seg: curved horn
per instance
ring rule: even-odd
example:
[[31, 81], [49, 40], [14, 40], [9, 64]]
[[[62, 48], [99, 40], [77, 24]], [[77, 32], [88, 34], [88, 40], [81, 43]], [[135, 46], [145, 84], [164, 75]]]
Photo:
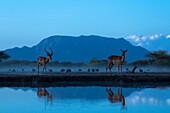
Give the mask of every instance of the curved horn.
[[52, 56], [53, 54], [53, 52], [51, 48], [50, 47], [51, 53]]
[[45, 51], [48, 56], [51, 54], [47, 51], [46, 52], [46, 48], [45, 47]]

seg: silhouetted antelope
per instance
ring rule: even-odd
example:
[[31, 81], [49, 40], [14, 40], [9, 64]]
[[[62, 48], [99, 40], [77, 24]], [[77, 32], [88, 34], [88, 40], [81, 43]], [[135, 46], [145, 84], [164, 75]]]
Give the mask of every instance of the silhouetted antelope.
[[88, 69], [88, 72], [90, 72], [90, 69]]
[[49, 68], [49, 72], [52, 72], [54, 70], [50, 69]]
[[92, 72], [95, 72], [95, 69], [92, 69]]
[[63, 72], [66, 70], [64, 69], [59, 70], [62, 72]]
[[35, 72], [36, 70], [37, 69], [32, 69], [32, 72]]
[[99, 72], [99, 69], [96, 69], [96, 72]]
[[139, 72], [143, 72], [143, 71], [140, 67]]
[[71, 72], [71, 69], [67, 69], [66, 72]]

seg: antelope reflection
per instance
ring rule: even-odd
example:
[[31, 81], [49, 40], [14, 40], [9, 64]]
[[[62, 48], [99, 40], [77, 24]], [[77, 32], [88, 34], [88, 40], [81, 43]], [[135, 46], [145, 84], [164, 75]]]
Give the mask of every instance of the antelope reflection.
[[106, 86], [106, 91], [108, 94], [108, 100], [112, 103], [122, 102], [122, 108], [120, 109], [124, 109], [125, 107], [125, 101], [124, 97], [122, 93], [122, 89], [121, 87], [121, 92], [119, 95], [119, 87], [118, 89], [118, 93], [116, 94], [113, 93], [110, 87], [108, 91], [107, 87]]
[[47, 97], [47, 101], [51, 101], [52, 103], [52, 95], [48, 93], [48, 92], [44, 87], [43, 91], [41, 88], [38, 88], [37, 91], [37, 96], [41, 98], [42, 96], [46, 96]]

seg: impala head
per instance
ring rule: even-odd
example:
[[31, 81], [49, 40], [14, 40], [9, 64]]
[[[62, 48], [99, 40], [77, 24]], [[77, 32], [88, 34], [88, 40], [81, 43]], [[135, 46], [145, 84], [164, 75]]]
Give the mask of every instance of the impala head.
[[45, 51], [49, 59], [52, 60], [52, 58], [53, 52], [51, 48], [50, 47], [51, 53], [51, 55], [47, 50], [46, 52], [46, 48], [45, 47]]
[[122, 53], [122, 56], [125, 56], [125, 52], [126, 53], [128, 49], [124, 51], [120, 49]]

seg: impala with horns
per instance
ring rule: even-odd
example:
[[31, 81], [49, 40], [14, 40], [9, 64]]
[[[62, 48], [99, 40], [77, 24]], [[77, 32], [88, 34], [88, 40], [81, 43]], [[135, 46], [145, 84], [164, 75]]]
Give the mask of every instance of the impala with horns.
[[38, 74], [39, 72], [39, 67], [42, 65], [44, 65], [43, 69], [43, 73], [45, 68], [46, 71], [46, 64], [50, 61], [48, 60], [52, 60], [52, 58], [53, 52], [51, 48], [50, 47], [51, 53], [50, 55], [50, 53], [46, 51], [46, 47], [45, 50], [45, 51], [48, 57], [47, 58], [45, 57], [41, 57], [41, 56], [37, 58], [38, 70]]
[[119, 71], [119, 67], [121, 64], [121, 73], [122, 71], [122, 65], [125, 61], [125, 53], [128, 51], [126, 50], [124, 51], [120, 49], [122, 53], [122, 56], [117, 56], [113, 55], [108, 57], [108, 64], [106, 68], [106, 73], [107, 71], [108, 67], [111, 73], [111, 69], [115, 63], [116, 64], [118, 65], [118, 73]]

